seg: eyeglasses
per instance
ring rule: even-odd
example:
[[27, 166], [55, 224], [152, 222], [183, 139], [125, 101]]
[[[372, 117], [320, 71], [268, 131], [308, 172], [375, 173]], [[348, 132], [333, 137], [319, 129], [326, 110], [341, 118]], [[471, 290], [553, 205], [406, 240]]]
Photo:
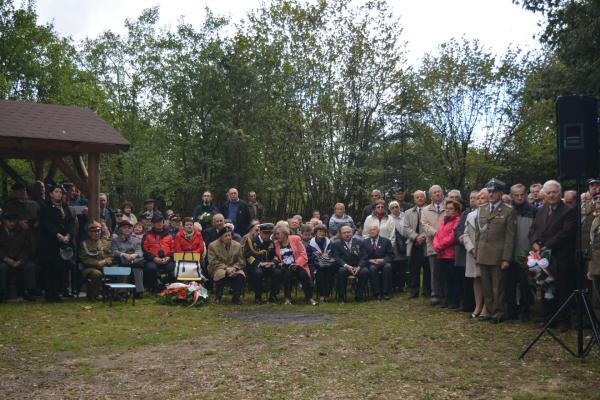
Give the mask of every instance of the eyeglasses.
[[377, 206], [374, 208], [384, 208], [384, 206]]

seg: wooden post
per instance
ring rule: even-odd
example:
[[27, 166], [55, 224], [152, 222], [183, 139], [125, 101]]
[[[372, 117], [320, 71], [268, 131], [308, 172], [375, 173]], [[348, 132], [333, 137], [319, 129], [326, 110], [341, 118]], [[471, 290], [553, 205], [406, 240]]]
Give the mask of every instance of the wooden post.
[[88, 208], [88, 213], [90, 220], [94, 220], [98, 221], [99, 217], [99, 190], [100, 182], [99, 153], [89, 153], [88, 156], [88, 182], [87, 182], [89, 191]]
[[53, 180], [56, 174], [57, 170], [57, 166], [55, 162], [53, 160], [50, 165], [45, 179], [49, 179]]
[[39, 157], [34, 160], [35, 172], [34, 170], [35, 176], [35, 180], [43, 181], [44, 177], [44, 159], [40, 157]]
[[88, 178], [88, 173], [82, 158], [81, 155], [73, 155], [72, 157], [75, 168], [79, 176], [82, 180], [82, 181], [87, 182]]

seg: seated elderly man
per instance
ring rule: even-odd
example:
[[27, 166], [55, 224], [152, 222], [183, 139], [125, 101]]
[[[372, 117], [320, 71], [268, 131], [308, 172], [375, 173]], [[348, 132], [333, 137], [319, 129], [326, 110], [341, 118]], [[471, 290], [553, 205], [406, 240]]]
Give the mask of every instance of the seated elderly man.
[[167, 276], [167, 281], [172, 281], [175, 264], [172, 259], [172, 255], [174, 247], [173, 240], [164, 225], [163, 216], [156, 211], [151, 221], [152, 226], [151, 230], [144, 235], [142, 246], [146, 263], [144, 277], [146, 285], [156, 292], [159, 273], [165, 273]]
[[14, 272], [17, 277], [17, 291], [24, 299], [29, 301], [33, 300], [31, 293], [35, 288], [36, 281], [35, 274], [35, 266], [31, 261], [35, 252], [34, 247], [32, 231], [22, 229], [19, 225], [19, 213], [5, 212], [2, 216], [3, 224], [0, 230], [0, 302], [6, 299], [8, 292], [8, 279], [9, 273]]
[[348, 277], [353, 276], [357, 278], [357, 283], [355, 293], [355, 299], [357, 302], [364, 301], [364, 294], [369, 276], [369, 269], [360, 265], [362, 254], [362, 240], [353, 237], [353, 228], [349, 225], [342, 225], [339, 229], [340, 240], [333, 243], [335, 258], [338, 264], [337, 281], [337, 293], [338, 301], [345, 301], [347, 283]]
[[134, 275], [134, 282], [136, 286], [135, 297], [142, 298], [144, 290], [143, 278], [144, 276], [143, 269], [145, 265], [141, 241], [142, 240], [133, 236], [133, 227], [131, 222], [127, 219], [122, 219], [117, 226], [117, 232], [112, 239], [112, 250], [115, 263], [120, 266], [131, 267]]
[[246, 270], [249, 274], [255, 294], [255, 304], [262, 304], [266, 303], [262, 299], [263, 279], [269, 275], [271, 279], [271, 288], [269, 297], [269, 301], [276, 304], [280, 304], [277, 295], [280, 290], [282, 279], [282, 271], [276, 267], [273, 261], [275, 255], [274, 244], [271, 239], [274, 225], [270, 223], [259, 224], [259, 234], [249, 242], [244, 251], [244, 255], [246, 260]]
[[369, 272], [371, 284], [375, 298], [389, 300], [392, 290], [392, 267], [391, 263], [394, 257], [393, 247], [391, 241], [379, 235], [379, 229], [377, 225], [370, 225], [368, 232], [368, 238], [363, 241], [362, 248], [363, 255], [360, 264], [361, 268], [367, 268]]
[[79, 249], [79, 260], [83, 267], [82, 276], [90, 281], [87, 288], [87, 298], [92, 301], [96, 300], [98, 295], [102, 289], [102, 271], [103, 267], [113, 265], [113, 254], [110, 240], [101, 238], [101, 224], [97, 222], [92, 222], [87, 226], [88, 237], [85, 241], [81, 242]]
[[225, 285], [229, 284], [233, 290], [232, 302], [237, 305], [241, 304], [240, 296], [242, 288], [245, 282], [245, 275], [243, 270], [244, 262], [241, 244], [232, 240], [232, 229], [228, 227], [224, 227], [219, 233], [218, 239], [210, 244], [208, 248], [208, 271], [210, 276], [215, 283], [216, 291], [214, 303], [220, 305]]

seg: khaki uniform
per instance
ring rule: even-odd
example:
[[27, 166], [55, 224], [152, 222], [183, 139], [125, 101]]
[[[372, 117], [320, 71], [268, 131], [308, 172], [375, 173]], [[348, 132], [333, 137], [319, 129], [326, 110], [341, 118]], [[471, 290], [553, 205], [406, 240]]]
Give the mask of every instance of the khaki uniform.
[[590, 249], [590, 259], [588, 263], [588, 270], [592, 275], [593, 297], [593, 304], [595, 308], [600, 308], [600, 215], [594, 217], [594, 214], [591, 214], [592, 220], [589, 234], [590, 242], [588, 245]]
[[492, 213], [490, 204], [484, 205], [479, 208], [479, 214], [475, 226], [476, 231], [475, 258], [481, 270], [482, 286], [485, 305], [492, 318], [502, 319], [504, 315], [504, 274], [500, 267], [501, 261], [511, 261], [515, 240], [516, 218], [515, 210], [508, 205], [500, 202]]
[[87, 294], [88, 298], [95, 299], [96, 297], [102, 289], [102, 267], [100, 265], [100, 261], [105, 261], [105, 266], [112, 266], [113, 262], [113, 255], [111, 243], [108, 239], [101, 238], [97, 240], [88, 239], [81, 243], [79, 250], [79, 256], [80, 262], [83, 266], [82, 276], [87, 279], [91, 279], [87, 289]]

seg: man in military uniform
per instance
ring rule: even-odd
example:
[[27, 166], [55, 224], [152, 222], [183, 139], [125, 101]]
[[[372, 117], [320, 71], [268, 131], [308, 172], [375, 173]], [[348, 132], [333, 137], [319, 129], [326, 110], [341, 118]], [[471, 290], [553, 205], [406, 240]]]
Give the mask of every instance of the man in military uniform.
[[255, 304], [263, 304], [266, 302], [262, 299], [263, 279], [268, 276], [271, 278], [271, 285], [269, 301], [279, 305], [277, 297], [282, 281], [282, 271], [273, 264], [273, 259], [275, 255], [274, 245], [271, 239], [274, 225], [270, 223], [264, 223], [259, 225], [259, 234], [249, 242], [244, 251], [244, 256], [246, 263], [246, 269], [252, 282], [253, 287], [255, 294]]
[[113, 265], [113, 253], [110, 240], [101, 238], [101, 224], [97, 222], [93, 222], [88, 225], [88, 238], [80, 244], [79, 253], [80, 262], [83, 266], [82, 276], [90, 281], [87, 290], [87, 296], [89, 300], [95, 300], [102, 288], [102, 271], [103, 267]]
[[592, 220], [589, 234], [590, 236], [590, 244], [587, 246], [590, 248], [587, 277], [591, 281], [592, 285], [593, 301], [594, 308], [599, 308], [600, 304], [600, 193], [595, 195], [594, 202], [596, 206], [595, 210], [587, 217]]
[[[501, 201], [505, 184], [499, 180], [493, 179], [485, 185], [490, 194], [489, 204], [480, 207], [478, 217], [476, 221], [476, 236], [475, 259], [481, 269], [482, 287], [485, 305], [490, 316], [489, 320], [493, 323], [500, 323], [504, 317], [504, 276], [503, 271], [509, 267], [514, 247], [516, 222], [516, 215], [514, 209]], [[488, 319], [487, 316], [481, 319]]]

